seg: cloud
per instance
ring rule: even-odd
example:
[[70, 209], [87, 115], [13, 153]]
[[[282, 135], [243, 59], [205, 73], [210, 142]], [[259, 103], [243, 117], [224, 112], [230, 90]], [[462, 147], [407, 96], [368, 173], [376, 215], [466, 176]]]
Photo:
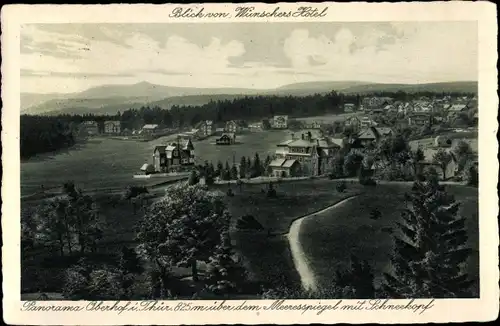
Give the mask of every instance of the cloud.
[[[47, 92], [62, 91], [78, 91], [90, 87], [105, 84], [127, 84], [144, 81], [166, 85], [193, 87], [239, 87], [270, 88], [296, 82], [352, 80], [394, 83], [407, 83], [470, 80], [477, 80], [477, 28], [467, 23], [406, 23], [393, 23], [387, 28], [378, 28], [376, 24], [342, 25], [322, 33], [304, 28], [292, 29], [281, 39], [270, 42], [269, 53], [281, 53], [284, 57], [283, 62], [272, 62], [266, 58], [260, 60], [254, 59], [246, 51], [244, 42], [250, 33], [238, 35], [234, 33], [228, 38], [213, 37], [203, 44], [177, 34], [151, 36], [131, 30], [127, 31], [103, 25], [97, 29], [101, 37], [82, 36], [77, 34], [50, 32], [33, 25], [26, 25], [22, 30], [21, 62], [23, 91]], [[236, 65], [230, 61], [236, 58], [240, 63]], [[272, 34], [261, 37], [274, 38]]]
[[[135, 33], [127, 37], [122, 44], [99, 40], [68, 36], [64, 34], [43, 31], [33, 27], [22, 30], [26, 38], [30, 40], [26, 46], [29, 51], [21, 54], [21, 69], [44, 72], [63, 73], [74, 73], [127, 75], [132, 72], [138, 74], [142, 72], [159, 70], [190, 74], [212, 72], [221, 72], [229, 67], [229, 58], [240, 56], [245, 52], [244, 46], [241, 42], [233, 40], [223, 44], [220, 39], [214, 37], [207, 46], [200, 46], [178, 36], [170, 36], [164, 44], [146, 35], [139, 33]], [[70, 58], [58, 57], [48, 54], [52, 51], [64, 51], [73, 56]], [[109, 36], [117, 37], [120, 33], [104, 27], [104, 32]]]
[[[336, 80], [377, 80], [381, 82], [421, 82], [463, 80], [475, 80], [477, 76], [477, 36], [474, 31], [461, 28], [454, 30], [444, 24], [438, 26], [431, 24], [405, 24], [395, 24], [396, 33], [399, 37], [392, 36], [382, 31], [372, 30], [364, 34], [356, 35], [347, 28], [340, 29], [332, 39], [325, 36], [311, 37], [307, 30], [300, 29], [293, 31], [285, 41], [284, 50], [285, 55], [289, 58], [293, 68], [300, 72], [308, 71], [319, 77], [329, 75]], [[381, 41], [393, 40], [381, 46]]]

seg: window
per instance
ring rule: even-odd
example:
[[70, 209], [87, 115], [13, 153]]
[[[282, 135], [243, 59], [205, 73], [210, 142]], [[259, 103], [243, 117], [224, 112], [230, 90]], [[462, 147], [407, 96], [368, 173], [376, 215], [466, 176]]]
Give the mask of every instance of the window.
[[178, 156], [178, 151], [176, 150], [173, 151], [173, 156]]

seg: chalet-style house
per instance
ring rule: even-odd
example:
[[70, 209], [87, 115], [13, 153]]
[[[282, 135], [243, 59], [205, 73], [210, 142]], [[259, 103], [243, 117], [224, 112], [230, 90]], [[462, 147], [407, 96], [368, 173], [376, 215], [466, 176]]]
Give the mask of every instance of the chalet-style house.
[[155, 147], [153, 154], [154, 168], [155, 172], [165, 173], [180, 170], [182, 167], [194, 165], [195, 159], [194, 147], [190, 139], [183, 139], [179, 136], [177, 142], [173, 142], [167, 145], [160, 145]]
[[409, 116], [408, 119], [408, 124], [417, 126], [432, 125], [433, 120], [431, 115], [427, 113], [415, 113]]
[[120, 121], [105, 121], [104, 124], [104, 132], [107, 134], [119, 134], [121, 131], [121, 125]]
[[241, 133], [246, 126], [245, 122], [240, 120], [233, 120], [226, 122], [225, 126], [224, 131], [228, 133], [233, 133], [238, 134], [236, 133]]
[[335, 153], [340, 149], [340, 146], [332, 142], [327, 138], [323, 137], [319, 138], [313, 138], [311, 132], [306, 133], [302, 133], [299, 139], [292, 134], [292, 138], [277, 145], [278, 147], [275, 154], [275, 158], [270, 164], [272, 175], [280, 177], [285, 176], [316, 176], [325, 174], [330, 165]]
[[270, 167], [272, 171], [272, 177], [295, 177], [301, 175], [300, 166], [297, 160], [292, 159], [288, 160], [283, 158], [278, 158], [270, 162]]
[[215, 125], [212, 120], [206, 120], [199, 122], [194, 128], [198, 130], [197, 135], [197, 136], [201, 138], [205, 138], [210, 136], [214, 134], [216, 129]]
[[344, 112], [347, 113], [354, 112], [356, 108], [355, 104], [351, 103], [348, 103], [344, 104]]
[[358, 134], [357, 139], [361, 145], [365, 147], [371, 145], [371, 144], [375, 144], [381, 140], [382, 138], [391, 136], [393, 132], [391, 128], [385, 127], [370, 127], [365, 129]]
[[152, 134], [158, 131], [159, 129], [159, 128], [158, 124], [147, 124], [143, 126], [141, 132], [143, 134]]
[[231, 145], [235, 143], [236, 137], [235, 133], [223, 133], [222, 136], [217, 139], [216, 140], [216, 145]]
[[95, 135], [99, 134], [99, 127], [97, 122], [95, 121], [84, 121], [80, 126], [80, 128], [83, 134], [91, 136], [91, 135]]
[[272, 128], [277, 129], [287, 129], [288, 127], [288, 116], [286, 115], [276, 115], [278, 116], [274, 116], [271, 123]]

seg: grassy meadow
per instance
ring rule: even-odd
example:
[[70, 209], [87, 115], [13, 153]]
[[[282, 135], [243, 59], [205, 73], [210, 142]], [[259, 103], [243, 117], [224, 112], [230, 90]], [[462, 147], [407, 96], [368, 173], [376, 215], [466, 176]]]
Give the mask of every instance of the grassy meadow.
[[[68, 180], [73, 180], [77, 186], [85, 190], [93, 190], [114, 188], [121, 189], [131, 184], [139, 184], [150, 183], [154, 181], [161, 182], [161, 179], [140, 180], [131, 178], [137, 172], [144, 163], [152, 163], [152, 156], [154, 147], [174, 140], [176, 136], [167, 136], [148, 142], [125, 141], [107, 138], [95, 138], [76, 145], [72, 148], [52, 154], [43, 154], [21, 163], [21, 195], [26, 195], [38, 192], [42, 184], [47, 189], [60, 186]], [[218, 160], [232, 162], [234, 156], [238, 163], [242, 155], [253, 157], [256, 152], [263, 158], [274, 151], [276, 144], [283, 141], [287, 136], [286, 131], [270, 131], [245, 134], [236, 137], [241, 144], [226, 146], [218, 146], [211, 144], [215, 141], [214, 137], [194, 142], [197, 163], [202, 163], [206, 160], [213, 161], [215, 165]]]
[[[335, 271], [339, 269], [344, 269], [348, 266], [351, 254], [370, 263], [374, 271], [376, 282], [381, 280], [382, 273], [390, 271], [390, 258], [393, 248], [392, 232], [396, 231], [396, 223], [400, 218], [401, 211], [404, 207], [403, 194], [409, 190], [410, 184], [387, 184], [378, 186], [372, 190], [354, 199], [345, 205], [328, 212], [304, 220], [300, 235], [300, 240], [308, 257], [312, 263], [312, 267], [318, 279], [319, 287], [329, 284]], [[467, 267], [469, 275], [478, 282], [479, 276], [479, 233], [478, 210], [478, 189], [461, 186], [454, 186], [448, 185], [447, 190], [454, 194], [456, 199], [462, 202], [461, 214], [467, 218], [466, 228], [469, 234], [469, 241], [468, 246], [474, 250]], [[373, 209], [378, 209], [381, 213], [381, 218], [374, 220], [370, 219], [370, 214]]]
[[332, 123], [338, 121], [343, 121], [350, 117], [354, 115], [363, 115], [363, 111], [358, 113], [347, 113], [335, 114], [318, 116], [308, 117], [297, 118], [296, 120], [301, 121], [308, 123], [316, 122], [323, 123]]
[[[236, 250], [242, 258], [253, 277], [265, 283], [282, 284], [293, 286], [301, 284], [294, 266], [286, 234], [289, 230], [291, 223], [296, 219], [302, 216], [313, 213], [361, 191], [361, 185], [347, 183], [347, 190], [343, 193], [337, 192], [335, 188], [336, 182], [331, 180], [319, 179], [301, 181], [274, 183], [277, 194], [276, 198], [269, 198], [262, 190], [267, 188], [267, 184], [244, 184], [240, 190], [236, 185], [231, 185], [235, 197], [227, 197], [226, 201], [233, 218], [233, 225], [242, 215], [253, 215], [262, 225], [265, 231], [242, 231], [233, 229], [232, 236], [235, 243]], [[223, 191], [227, 190], [228, 185], [218, 185], [213, 188]]]

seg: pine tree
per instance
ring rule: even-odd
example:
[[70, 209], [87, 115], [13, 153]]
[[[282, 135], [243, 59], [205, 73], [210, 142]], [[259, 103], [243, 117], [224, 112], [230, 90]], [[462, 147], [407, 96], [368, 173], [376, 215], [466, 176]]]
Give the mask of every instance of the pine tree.
[[225, 166], [221, 172], [221, 174], [220, 176], [222, 180], [230, 180], [231, 178], [231, 170], [227, 161], [226, 160]]
[[270, 165], [271, 161], [272, 161], [270, 156], [268, 155], [265, 160], [265, 162], [262, 171], [262, 175], [267, 174], [265, 175], [270, 175]]
[[254, 159], [252, 167], [252, 175], [253, 177], [257, 177], [261, 175], [262, 171], [262, 164], [259, 157], [258, 153], [256, 153]]
[[246, 168], [247, 176], [250, 177], [251, 177], [252, 171], [252, 165], [253, 167], [252, 161], [250, 157], [247, 157], [246, 162]]
[[230, 173], [232, 181], [233, 180], [237, 180], [238, 178], [238, 170], [236, 166], [237, 165], [233, 165], [231, 168]]
[[241, 288], [242, 285], [246, 278], [245, 269], [237, 262], [233, 258], [233, 252], [229, 234], [226, 230], [221, 236], [221, 242], [215, 251], [214, 255], [211, 257], [209, 262], [205, 281], [207, 285], [208, 290], [219, 295], [225, 295], [237, 293]]
[[221, 174], [223, 170], [224, 167], [222, 162], [219, 160], [217, 164], [217, 167], [215, 171], [215, 175], [217, 176], [221, 176]]
[[434, 179], [424, 183], [416, 181], [413, 187], [411, 193], [407, 195], [407, 208], [402, 215], [402, 220], [399, 224], [400, 230], [403, 236], [394, 236], [395, 246], [392, 260], [393, 272], [384, 276], [386, 280], [383, 289], [389, 297], [398, 298], [450, 298], [467, 296], [472, 282], [468, 280], [468, 276], [462, 268], [469, 256], [470, 250], [465, 247], [467, 242], [467, 233], [465, 229], [465, 218], [458, 215], [460, 205], [451, 195], [447, 194], [443, 186]]
[[244, 156], [242, 156], [240, 161], [239, 172], [240, 178], [244, 178], [246, 177], [247, 169], [246, 170], [247, 166], [246, 159]]

